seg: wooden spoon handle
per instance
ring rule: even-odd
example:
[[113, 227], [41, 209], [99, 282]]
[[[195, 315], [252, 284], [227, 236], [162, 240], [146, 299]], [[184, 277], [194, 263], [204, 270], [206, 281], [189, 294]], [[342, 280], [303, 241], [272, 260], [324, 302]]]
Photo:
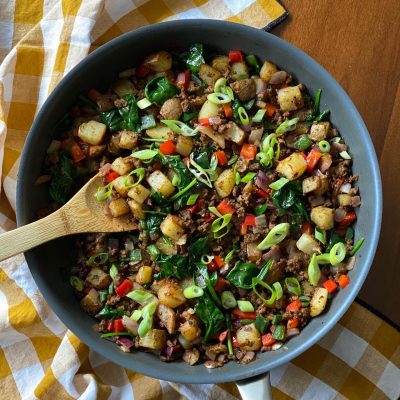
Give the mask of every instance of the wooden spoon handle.
[[69, 233], [66, 228], [64, 219], [59, 211], [56, 212], [44, 218], [11, 231], [0, 235], [0, 261], [30, 249], [52, 239], [70, 234]]

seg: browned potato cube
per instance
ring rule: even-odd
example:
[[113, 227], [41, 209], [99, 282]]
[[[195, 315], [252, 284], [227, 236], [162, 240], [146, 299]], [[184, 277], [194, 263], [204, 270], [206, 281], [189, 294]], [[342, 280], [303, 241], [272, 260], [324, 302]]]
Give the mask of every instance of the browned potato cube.
[[166, 51], [162, 50], [151, 54], [145, 58], [143, 64], [151, 69], [156, 72], [164, 72], [171, 69], [172, 65], [172, 58], [171, 54]]
[[122, 78], [114, 82], [111, 86], [112, 90], [120, 97], [124, 96], [125, 95], [136, 95], [138, 91], [133, 84], [128, 78]]
[[99, 294], [96, 290], [92, 288], [88, 293], [80, 302], [80, 307], [85, 310], [85, 311], [91, 315], [95, 315], [102, 307], [102, 303], [101, 303], [99, 298]]
[[225, 76], [229, 73], [230, 69], [230, 62], [228, 57], [226, 56], [217, 56], [213, 58], [211, 62], [211, 66]]
[[136, 147], [138, 139], [138, 134], [132, 131], [124, 130], [122, 130], [119, 142], [119, 147], [123, 149], [131, 150], [135, 147]]
[[208, 86], [214, 86], [217, 80], [221, 77], [221, 73], [217, 70], [207, 64], [201, 64], [200, 66], [199, 75], [200, 79], [204, 81]]
[[302, 182], [302, 186], [303, 194], [309, 193], [316, 190], [321, 186], [320, 178], [317, 176], [306, 177]]
[[327, 192], [329, 188], [329, 181], [327, 177], [328, 176], [322, 175], [320, 176], [319, 177], [320, 183], [320, 187], [315, 190], [315, 194], [318, 196], [320, 196]]
[[123, 198], [117, 198], [119, 199], [112, 200], [109, 205], [109, 208], [113, 217], [119, 217], [127, 214], [130, 212], [130, 208], [126, 202]]
[[132, 171], [133, 169], [132, 159], [130, 158], [125, 158], [119, 157], [115, 159], [111, 165], [111, 169], [116, 172], [120, 175], [125, 175]]
[[107, 288], [111, 282], [111, 278], [110, 275], [103, 271], [102, 269], [96, 267], [91, 269], [86, 278], [86, 282], [96, 289], [99, 290]]
[[78, 131], [78, 136], [82, 141], [91, 145], [99, 145], [102, 141], [105, 135], [106, 131], [106, 125], [102, 123], [98, 122], [94, 120], [90, 120], [92, 121], [85, 122], [80, 125]]
[[313, 317], [317, 316], [322, 313], [326, 306], [328, 297], [328, 291], [326, 288], [322, 287], [317, 287], [319, 288], [316, 288], [312, 298], [310, 302], [310, 316]]
[[148, 184], [152, 187], [151, 188], [165, 197], [169, 197], [170, 196], [174, 193], [175, 189], [170, 180], [160, 171], [156, 170], [149, 175], [147, 179]]
[[272, 75], [278, 71], [277, 67], [272, 63], [268, 61], [265, 61], [261, 68], [260, 72], [260, 76], [264, 81], [268, 83], [272, 76]]
[[[113, 184], [113, 188], [123, 197], [127, 197], [129, 190], [129, 185], [133, 185], [133, 179], [130, 175], [129, 177], [125, 176], [119, 176], [118, 178], [114, 179]], [[127, 181], [126, 183], [125, 185], [125, 180]]]
[[301, 92], [298, 86], [291, 86], [284, 88], [277, 91], [277, 99], [281, 109], [284, 112], [291, 111], [299, 109], [303, 106], [303, 100]]
[[245, 131], [242, 129], [237, 125], [233, 123], [231, 124], [233, 125], [224, 131], [224, 136], [229, 140], [239, 145], [242, 145], [245, 139], [246, 135]]
[[326, 207], [322, 206], [314, 207], [311, 211], [311, 219], [317, 226], [320, 229], [326, 230], [331, 229], [334, 227], [334, 210], [331, 208]]
[[229, 196], [233, 189], [235, 185], [235, 179], [234, 174], [232, 169], [227, 169], [223, 171], [222, 171], [218, 178], [217, 179], [214, 183], [214, 186], [217, 192], [220, 197], [225, 197]]
[[296, 152], [292, 154], [278, 163], [276, 170], [279, 174], [284, 176], [289, 180], [293, 180], [298, 178], [306, 171], [307, 165], [306, 161], [301, 154]]
[[163, 221], [160, 226], [161, 232], [167, 237], [175, 241], [177, 241], [183, 236], [185, 232], [183, 227], [182, 224], [182, 220], [178, 217], [175, 215], [168, 214]]
[[238, 347], [242, 350], [249, 351], [258, 351], [261, 347], [261, 339], [260, 334], [256, 327], [254, 323], [246, 325], [239, 328], [236, 334]]
[[161, 350], [165, 347], [166, 339], [166, 332], [165, 330], [157, 329], [150, 329], [143, 337], [139, 338], [139, 346], [155, 350]]
[[172, 308], [175, 308], [186, 302], [186, 298], [184, 297], [182, 287], [176, 282], [167, 278], [158, 289], [157, 294], [160, 304], [162, 304]]
[[140, 184], [139, 184], [129, 190], [127, 195], [138, 203], [143, 204], [150, 194], [150, 192], [147, 188]]
[[192, 317], [186, 321], [182, 324], [180, 325], [179, 330], [181, 334], [187, 341], [191, 342], [198, 338], [201, 334], [201, 330], [199, 328], [197, 319], [193, 317]]
[[342, 207], [349, 206], [351, 205], [352, 196], [348, 194], [338, 194], [337, 198], [338, 198], [339, 205]]
[[163, 326], [167, 329], [168, 333], [173, 334], [176, 328], [176, 316], [175, 312], [172, 308], [162, 304], [159, 304], [158, 307], [157, 311], [157, 315], [162, 325]]
[[330, 122], [326, 121], [323, 122], [315, 123], [311, 126], [310, 134], [309, 135], [310, 139], [316, 142], [322, 141], [323, 140], [327, 137], [330, 127]]
[[145, 219], [145, 214], [142, 207], [142, 204], [141, 204], [136, 201], [132, 199], [128, 199], [127, 202], [130, 209], [132, 213], [136, 219], [141, 220]]
[[152, 278], [153, 270], [151, 266], [144, 266], [140, 267], [136, 276], [136, 282], [142, 285], [146, 284], [151, 282]]
[[91, 145], [89, 146], [88, 147], [88, 155], [90, 158], [94, 158], [99, 156], [105, 151], [106, 147], [106, 145]]
[[185, 157], [189, 155], [192, 151], [193, 147], [193, 142], [192, 138], [180, 135], [179, 135], [176, 142], [176, 152]]

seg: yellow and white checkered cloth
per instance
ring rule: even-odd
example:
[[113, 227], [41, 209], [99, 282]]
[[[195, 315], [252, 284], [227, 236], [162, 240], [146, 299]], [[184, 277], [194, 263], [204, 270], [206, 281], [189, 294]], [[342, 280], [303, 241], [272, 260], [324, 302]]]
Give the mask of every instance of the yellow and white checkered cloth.
[[[0, 0], [0, 111], [0, 160], [2, 180], [0, 203], [0, 231], [15, 228], [15, 188], [20, 154], [35, 114], [53, 88], [65, 74], [90, 51], [118, 35], [141, 26], [166, 20], [188, 18], [210, 18], [230, 20], [262, 28], [281, 19], [285, 14], [284, 8], [275, 0], [105, 0]], [[114, 365], [87, 347], [62, 324], [45, 302], [33, 281], [23, 256], [17, 256], [1, 264], [0, 272], [0, 399], [134, 399], [138, 400], [161, 399], [215, 399], [224, 400], [240, 398], [234, 384], [206, 385], [178, 385], [152, 379]], [[274, 399], [346, 399], [357, 400], [397, 398], [400, 393], [400, 336], [397, 331], [359, 305], [354, 304], [341, 321], [323, 340], [292, 362], [271, 371]]]

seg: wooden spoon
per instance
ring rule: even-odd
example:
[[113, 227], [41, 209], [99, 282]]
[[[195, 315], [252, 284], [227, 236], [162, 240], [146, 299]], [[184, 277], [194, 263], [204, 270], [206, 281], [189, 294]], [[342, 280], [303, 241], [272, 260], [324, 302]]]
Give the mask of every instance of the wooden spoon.
[[117, 218], [112, 218], [106, 215], [104, 211], [104, 204], [96, 199], [95, 194], [99, 186], [103, 185], [103, 178], [96, 175], [81, 188], [77, 194], [73, 197], [62, 207], [53, 213], [44, 218], [18, 228], [12, 231], [0, 235], [0, 261], [22, 252], [26, 251], [41, 244], [56, 238], [78, 233], [95, 232], [116, 232], [129, 231], [138, 229], [138, 224], [134, 222], [132, 216], [125, 216]]

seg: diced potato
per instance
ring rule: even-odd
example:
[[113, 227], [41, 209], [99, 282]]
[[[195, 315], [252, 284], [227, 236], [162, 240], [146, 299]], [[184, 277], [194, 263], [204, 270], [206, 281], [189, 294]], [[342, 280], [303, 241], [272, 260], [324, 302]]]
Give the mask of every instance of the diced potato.
[[311, 210], [311, 214], [310, 216], [312, 221], [316, 224], [319, 229], [326, 230], [332, 229], [334, 226], [334, 211], [332, 208], [321, 206], [319, 206], [314, 208]]
[[172, 58], [171, 54], [166, 51], [162, 50], [151, 54], [145, 58], [143, 64], [151, 69], [156, 72], [164, 72], [171, 69], [172, 65]]
[[235, 185], [235, 177], [232, 169], [227, 169], [223, 171], [222, 172], [214, 183], [214, 186], [217, 192], [220, 197], [225, 197], [229, 196], [233, 189]]
[[156, 170], [157, 171], [153, 171], [147, 179], [148, 184], [150, 185], [152, 189], [161, 194], [165, 197], [169, 197], [170, 196], [174, 193], [175, 189], [170, 180], [160, 171]]
[[177, 249], [175, 245], [171, 243], [171, 241], [170, 240], [163, 237], [159, 238], [161, 239], [158, 239], [156, 243], [155, 243], [160, 252], [166, 255], [176, 255], [177, 253]]
[[93, 145], [99, 145], [104, 138], [106, 131], [106, 125], [97, 121], [91, 120], [92, 121], [85, 122], [80, 125], [78, 131], [78, 137], [84, 142]]
[[225, 147], [225, 137], [220, 133], [216, 131], [210, 126], [203, 126], [198, 130], [203, 134], [204, 134], [213, 140], [220, 148], [224, 149]]
[[230, 62], [228, 57], [226, 56], [217, 56], [213, 58], [211, 62], [211, 66], [218, 71], [223, 75], [227, 75], [229, 73], [230, 69]]
[[127, 194], [128, 196], [137, 202], [141, 204], [143, 204], [145, 200], [149, 197], [150, 193], [150, 192], [147, 188], [140, 184], [139, 184], [129, 190]]
[[184, 157], [189, 156], [193, 148], [193, 142], [192, 138], [180, 135], [179, 135], [176, 142], [176, 152]]
[[136, 276], [136, 282], [142, 285], [149, 283], [152, 281], [153, 270], [151, 266], [143, 266], [141, 267], [140, 267]]
[[273, 74], [277, 72], [278, 70], [276, 66], [272, 63], [268, 61], [265, 61], [261, 68], [260, 72], [260, 76], [264, 81], [268, 83]]
[[107, 146], [105, 145], [91, 145], [89, 146], [88, 147], [88, 157], [91, 158], [95, 158], [99, 156], [105, 151]]
[[144, 220], [145, 218], [145, 214], [142, 207], [142, 204], [132, 199], [128, 199], [127, 202], [130, 209], [135, 218], [139, 220]]
[[180, 99], [175, 97], [170, 99], [169, 99], [164, 102], [160, 110], [160, 113], [164, 120], [179, 120], [183, 112]]
[[111, 278], [110, 275], [103, 271], [102, 269], [95, 267], [90, 270], [87, 276], [85, 281], [90, 285], [96, 289], [99, 290], [107, 288], [111, 282]]
[[302, 186], [303, 194], [309, 193], [316, 190], [321, 186], [320, 178], [317, 176], [306, 177], [302, 182]]
[[134, 166], [133, 167], [132, 159], [130, 158], [125, 158], [119, 157], [115, 159], [111, 165], [111, 169], [116, 172], [120, 175], [125, 175], [132, 171]]
[[315, 253], [319, 253], [321, 252], [319, 243], [318, 242], [313, 236], [307, 233], [303, 233], [296, 243], [296, 247], [301, 251], [306, 254], [311, 255]]
[[181, 325], [180, 324], [179, 330], [181, 334], [187, 341], [192, 342], [196, 339], [201, 336], [201, 331], [199, 328], [197, 319], [194, 317], [192, 317], [186, 321]]
[[[123, 198], [127, 197], [129, 190], [129, 185], [133, 185], [133, 179], [130, 175], [129, 177], [125, 176], [119, 176], [118, 178], [114, 179], [113, 183], [113, 187]], [[127, 181], [126, 183], [125, 185], [125, 180]]]
[[262, 251], [258, 250], [257, 247], [258, 243], [248, 243], [247, 246], [247, 258], [248, 258], [250, 262], [254, 262], [254, 263], [261, 259], [262, 255]]
[[122, 318], [122, 323], [125, 328], [131, 333], [135, 336], [139, 335], [138, 334], [138, 330], [139, 324], [137, 321], [133, 320], [127, 316], [125, 314]]
[[182, 356], [182, 359], [187, 363], [192, 366], [196, 364], [198, 361], [200, 357], [200, 353], [198, 349], [194, 348], [192, 349], [185, 349], [185, 351]]
[[114, 82], [111, 86], [112, 90], [120, 97], [124, 96], [125, 95], [136, 95], [138, 91], [133, 84], [128, 78], [122, 78]]
[[153, 128], [146, 129], [146, 135], [154, 139], [169, 139], [173, 137], [174, 135], [170, 128], [163, 124], [159, 123]]
[[260, 332], [256, 329], [254, 322], [243, 326], [238, 329], [236, 335], [238, 347], [242, 350], [249, 351], [258, 351], [261, 347], [261, 341]]
[[132, 150], [135, 146], [136, 148], [138, 138], [138, 134], [132, 131], [124, 130], [121, 133], [119, 141], [119, 147], [123, 149]]
[[277, 91], [277, 99], [281, 109], [283, 112], [296, 110], [301, 108], [303, 104], [303, 100], [301, 92], [298, 86], [291, 86], [284, 88]]
[[119, 199], [112, 200], [109, 204], [109, 208], [113, 217], [119, 217], [127, 214], [130, 212], [130, 208], [126, 202], [123, 198], [117, 198]]
[[326, 306], [328, 297], [328, 290], [323, 287], [319, 287], [315, 289], [314, 294], [310, 302], [310, 316], [313, 317], [317, 316], [322, 313]]
[[200, 110], [198, 115], [198, 119], [206, 119], [212, 117], [217, 116], [219, 111], [219, 107], [217, 104], [213, 103], [208, 100], [206, 100], [202, 106]]
[[139, 346], [155, 350], [161, 350], [165, 347], [166, 341], [166, 332], [165, 330], [157, 329], [150, 329], [144, 336], [139, 338]]
[[319, 175], [320, 183], [320, 187], [315, 190], [315, 194], [318, 196], [320, 196], [327, 192], [329, 188], [329, 181], [327, 177], [328, 176], [322, 175], [320, 177]]
[[183, 294], [183, 291], [180, 285], [175, 281], [168, 279], [166, 279], [159, 288], [157, 292], [158, 300], [159, 298], [159, 303], [167, 306], [172, 308], [176, 308], [186, 302], [186, 300]]
[[348, 194], [338, 194], [337, 198], [338, 198], [339, 205], [342, 207], [349, 206], [351, 205], [352, 196]]
[[231, 65], [231, 69], [230, 74], [231, 78], [235, 81], [249, 78], [249, 74], [247, 65], [243, 62], [236, 62]]
[[167, 330], [169, 334], [170, 334], [174, 333], [176, 326], [176, 316], [175, 312], [172, 308], [162, 304], [159, 304], [157, 310], [157, 315], [160, 321], [162, 326], [164, 326]]
[[213, 87], [217, 80], [221, 77], [221, 73], [217, 70], [207, 64], [201, 64], [200, 66], [199, 75], [200, 79], [205, 82], [208, 86], [212, 86]]
[[242, 145], [245, 139], [246, 135], [245, 131], [242, 129], [237, 125], [233, 123], [232, 126], [224, 131], [224, 135], [226, 138], [239, 145]]
[[91, 315], [95, 315], [102, 307], [102, 303], [101, 303], [99, 298], [99, 294], [96, 290], [92, 288], [88, 293], [80, 302], [80, 307], [85, 310], [85, 311]]
[[181, 219], [178, 216], [169, 214], [165, 218], [162, 222], [160, 226], [160, 229], [163, 234], [164, 235], [169, 238], [175, 241], [178, 241], [184, 234], [184, 228], [183, 228]]
[[277, 172], [285, 177], [289, 180], [293, 180], [298, 178], [306, 171], [307, 165], [306, 161], [303, 156], [299, 153], [295, 152], [286, 158], [280, 161], [279, 162], [276, 169]]
[[316, 142], [323, 140], [327, 137], [330, 127], [330, 122], [326, 121], [322, 121], [324, 122], [315, 123], [311, 126], [310, 133], [309, 135], [310, 139]]

